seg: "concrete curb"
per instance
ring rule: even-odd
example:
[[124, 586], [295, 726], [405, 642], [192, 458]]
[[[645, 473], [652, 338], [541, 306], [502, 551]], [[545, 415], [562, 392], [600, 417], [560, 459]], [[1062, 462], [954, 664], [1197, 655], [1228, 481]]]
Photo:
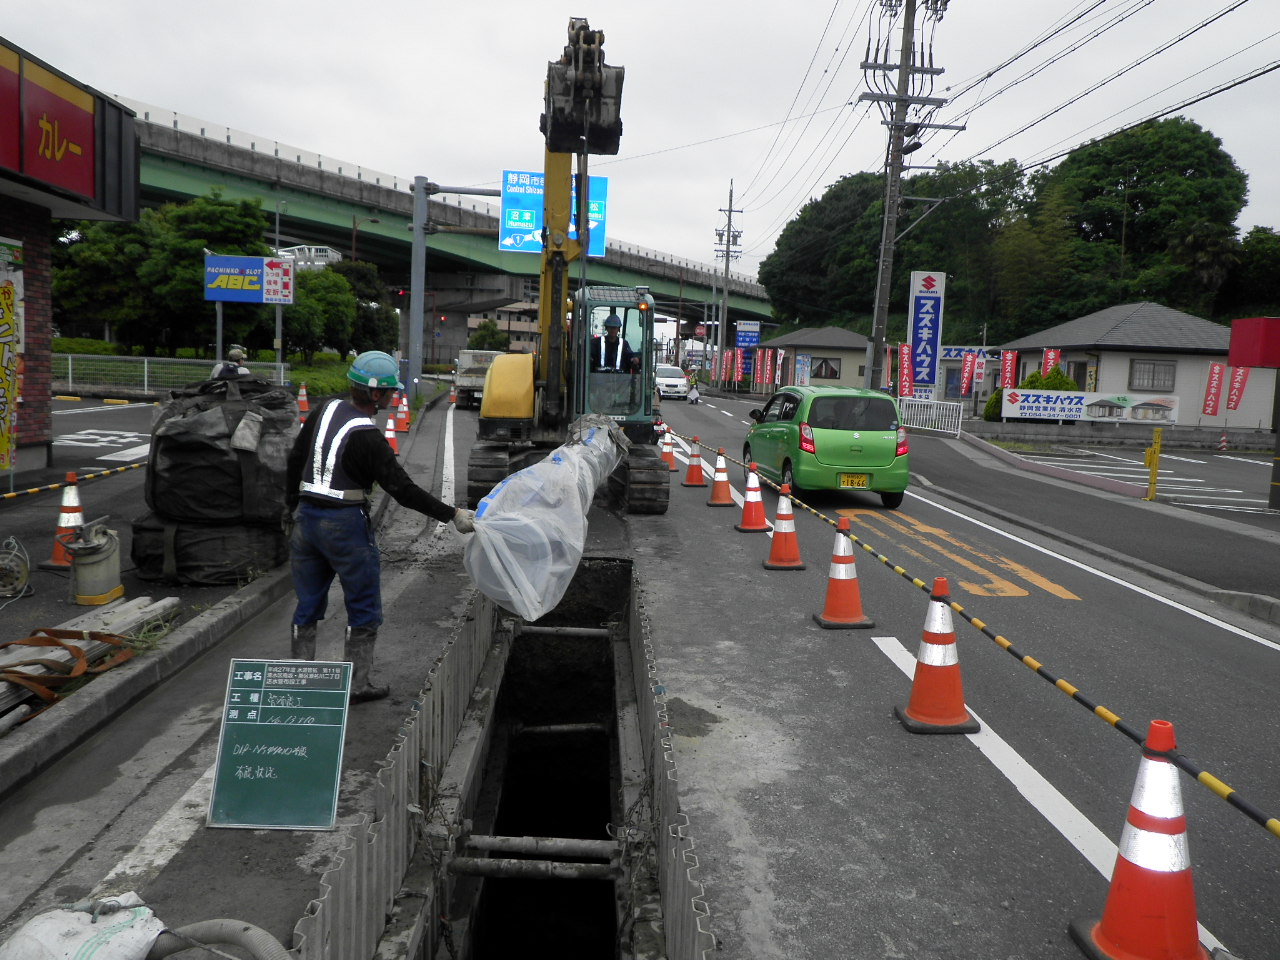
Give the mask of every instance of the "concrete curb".
[[1078, 485], [1091, 487], [1124, 496], [1139, 498], [1145, 497], [1146, 491], [1145, 487], [1139, 485], [1102, 477], [1098, 477], [1028, 460], [975, 435], [962, 430], [958, 438], [989, 455], [1021, 470], [1068, 481]]

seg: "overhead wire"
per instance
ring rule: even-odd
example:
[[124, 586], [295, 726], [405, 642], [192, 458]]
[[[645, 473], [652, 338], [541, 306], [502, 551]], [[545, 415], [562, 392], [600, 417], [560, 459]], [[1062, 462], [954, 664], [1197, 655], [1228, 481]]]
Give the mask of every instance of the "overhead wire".
[[1247, 3], [1250, 0], [1235, 0], [1213, 15], [1158, 46], [1143, 56], [1116, 71], [1055, 107], [984, 148], [971, 155], [965, 162], [969, 162], [1034, 127], [1129, 72], [1146, 63], [1213, 23]]

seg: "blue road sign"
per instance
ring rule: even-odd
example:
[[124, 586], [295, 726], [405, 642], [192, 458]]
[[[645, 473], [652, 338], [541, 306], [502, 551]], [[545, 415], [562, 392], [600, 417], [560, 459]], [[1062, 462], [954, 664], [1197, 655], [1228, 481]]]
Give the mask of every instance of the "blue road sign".
[[[541, 253], [544, 204], [544, 175], [535, 171], [503, 171], [502, 212], [499, 241], [500, 249], [506, 251]], [[606, 251], [607, 178], [591, 176], [588, 214], [590, 231], [588, 256], [603, 257]], [[575, 228], [570, 230], [570, 237], [576, 238], [577, 232]], [[573, 201], [576, 209], [576, 188]]]

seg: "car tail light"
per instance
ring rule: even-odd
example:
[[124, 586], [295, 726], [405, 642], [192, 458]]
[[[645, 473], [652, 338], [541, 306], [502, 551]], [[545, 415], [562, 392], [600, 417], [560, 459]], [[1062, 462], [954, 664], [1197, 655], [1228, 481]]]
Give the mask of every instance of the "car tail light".
[[906, 429], [900, 426], [897, 431], [897, 444], [895, 456], [900, 457], [908, 454], [908, 441]]
[[813, 455], [816, 451], [812, 429], [807, 422], [802, 422], [799, 426], [799, 446], [802, 451]]

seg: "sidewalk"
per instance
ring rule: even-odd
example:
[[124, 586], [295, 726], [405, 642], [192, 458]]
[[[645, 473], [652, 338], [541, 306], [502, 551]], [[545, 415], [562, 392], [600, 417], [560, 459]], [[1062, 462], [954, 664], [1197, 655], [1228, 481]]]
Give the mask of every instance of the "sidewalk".
[[[115, 716], [286, 595], [293, 589], [287, 562], [245, 586], [185, 588], [140, 580], [122, 570], [126, 600], [148, 595], [157, 598], [177, 594], [184, 596], [179, 624], [161, 640], [156, 649], [138, 655], [126, 663], [99, 676], [44, 713], [0, 736], [0, 797], [34, 775], [93, 734]], [[107, 616], [117, 603], [93, 610], [83, 607], [69, 609], [56, 598], [44, 604], [44, 612], [23, 611], [22, 622], [54, 627], [68, 621], [66, 614], [74, 612], [76, 620], [93, 611]], [[406, 459], [426, 412], [447, 395], [439, 393], [426, 401], [399, 445]], [[376, 528], [391, 501], [383, 492], [376, 491], [372, 518]], [[0, 641], [18, 639], [32, 630], [10, 627]], [[42, 514], [48, 511], [48, 500], [41, 497], [38, 508]], [[46, 623], [42, 618], [61, 615], [60, 621]], [[40, 471], [29, 471], [19, 476], [39, 476]], [[8, 509], [25, 510], [25, 504], [15, 504]], [[10, 615], [5, 621], [13, 626], [18, 621]], [[31, 556], [33, 567], [41, 557]]]

